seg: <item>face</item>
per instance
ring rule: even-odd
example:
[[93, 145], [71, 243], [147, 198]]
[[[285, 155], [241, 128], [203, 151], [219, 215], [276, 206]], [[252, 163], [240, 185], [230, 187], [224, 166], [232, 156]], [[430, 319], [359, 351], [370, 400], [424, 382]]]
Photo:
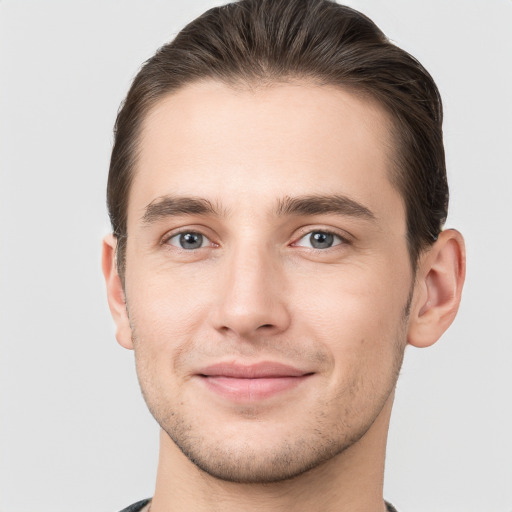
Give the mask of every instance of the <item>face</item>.
[[140, 385], [152, 414], [178, 447], [201, 469], [222, 479], [246, 482], [267, 482], [290, 478], [336, 457], [367, 433], [391, 399], [406, 342], [407, 312], [413, 281], [406, 240], [406, 225], [403, 201], [389, 180], [392, 145], [388, 117], [378, 105], [337, 88], [300, 83], [254, 89], [232, 88], [212, 81], [188, 86], [159, 102], [146, 118], [141, 138], [141, 149], [129, 201], [125, 288], [131, 340], [125, 340], [126, 346], [133, 342]]

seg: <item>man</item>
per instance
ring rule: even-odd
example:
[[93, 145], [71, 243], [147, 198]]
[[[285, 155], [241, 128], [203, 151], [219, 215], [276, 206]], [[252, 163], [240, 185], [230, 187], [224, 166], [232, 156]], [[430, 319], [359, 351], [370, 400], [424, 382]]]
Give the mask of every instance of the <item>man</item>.
[[117, 119], [108, 186], [108, 204], [114, 233], [104, 239], [103, 267], [118, 343], [135, 351], [137, 372], [145, 401], [161, 428], [160, 458], [154, 497], [131, 506], [126, 511], [322, 511], [381, 512], [395, 509], [383, 499], [385, 446], [396, 382], [407, 343], [421, 348], [434, 344], [454, 319], [459, 304], [465, 269], [463, 238], [456, 230], [441, 230], [447, 214], [448, 197], [441, 126], [442, 110], [438, 91], [429, 73], [412, 57], [390, 43], [368, 17], [327, 0], [244, 0], [206, 12], [147, 62], [134, 81]]

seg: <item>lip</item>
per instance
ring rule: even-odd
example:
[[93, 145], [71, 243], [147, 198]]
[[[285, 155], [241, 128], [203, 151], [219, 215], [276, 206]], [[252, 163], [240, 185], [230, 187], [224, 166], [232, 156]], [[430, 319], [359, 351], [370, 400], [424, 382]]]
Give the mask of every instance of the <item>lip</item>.
[[239, 402], [252, 402], [266, 399], [293, 389], [310, 377], [314, 373], [304, 371], [295, 367], [276, 362], [262, 362], [248, 365], [232, 363], [220, 363], [209, 366], [200, 370], [197, 375], [209, 390], [229, 400]]

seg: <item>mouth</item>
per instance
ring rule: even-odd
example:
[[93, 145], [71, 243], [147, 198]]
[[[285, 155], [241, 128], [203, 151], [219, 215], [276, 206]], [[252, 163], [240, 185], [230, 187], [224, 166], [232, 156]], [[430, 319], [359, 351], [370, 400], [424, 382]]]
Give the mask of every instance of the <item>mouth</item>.
[[246, 365], [231, 363], [221, 363], [206, 367], [197, 374], [208, 390], [229, 400], [237, 402], [252, 402], [266, 399], [293, 389], [315, 374], [285, 364], [274, 362], [262, 362], [256, 364]]

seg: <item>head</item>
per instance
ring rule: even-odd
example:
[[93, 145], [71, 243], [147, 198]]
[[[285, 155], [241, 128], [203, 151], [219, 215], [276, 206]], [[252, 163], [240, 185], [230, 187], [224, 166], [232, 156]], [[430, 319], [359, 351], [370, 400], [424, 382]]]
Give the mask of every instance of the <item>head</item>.
[[207, 11], [146, 63], [134, 81], [117, 119], [108, 185], [108, 203], [114, 236], [105, 242], [104, 267], [119, 343], [135, 350], [138, 375], [145, 398], [158, 423], [190, 461], [216, 477], [234, 481], [265, 482], [290, 478], [338, 457], [389, 417], [394, 388], [407, 342], [423, 347], [435, 342], [455, 316], [464, 272], [462, 241], [456, 232], [441, 232], [446, 217], [448, 198], [442, 138], [442, 110], [438, 91], [430, 75], [414, 58], [390, 43], [368, 17], [327, 0], [246, 0]]

